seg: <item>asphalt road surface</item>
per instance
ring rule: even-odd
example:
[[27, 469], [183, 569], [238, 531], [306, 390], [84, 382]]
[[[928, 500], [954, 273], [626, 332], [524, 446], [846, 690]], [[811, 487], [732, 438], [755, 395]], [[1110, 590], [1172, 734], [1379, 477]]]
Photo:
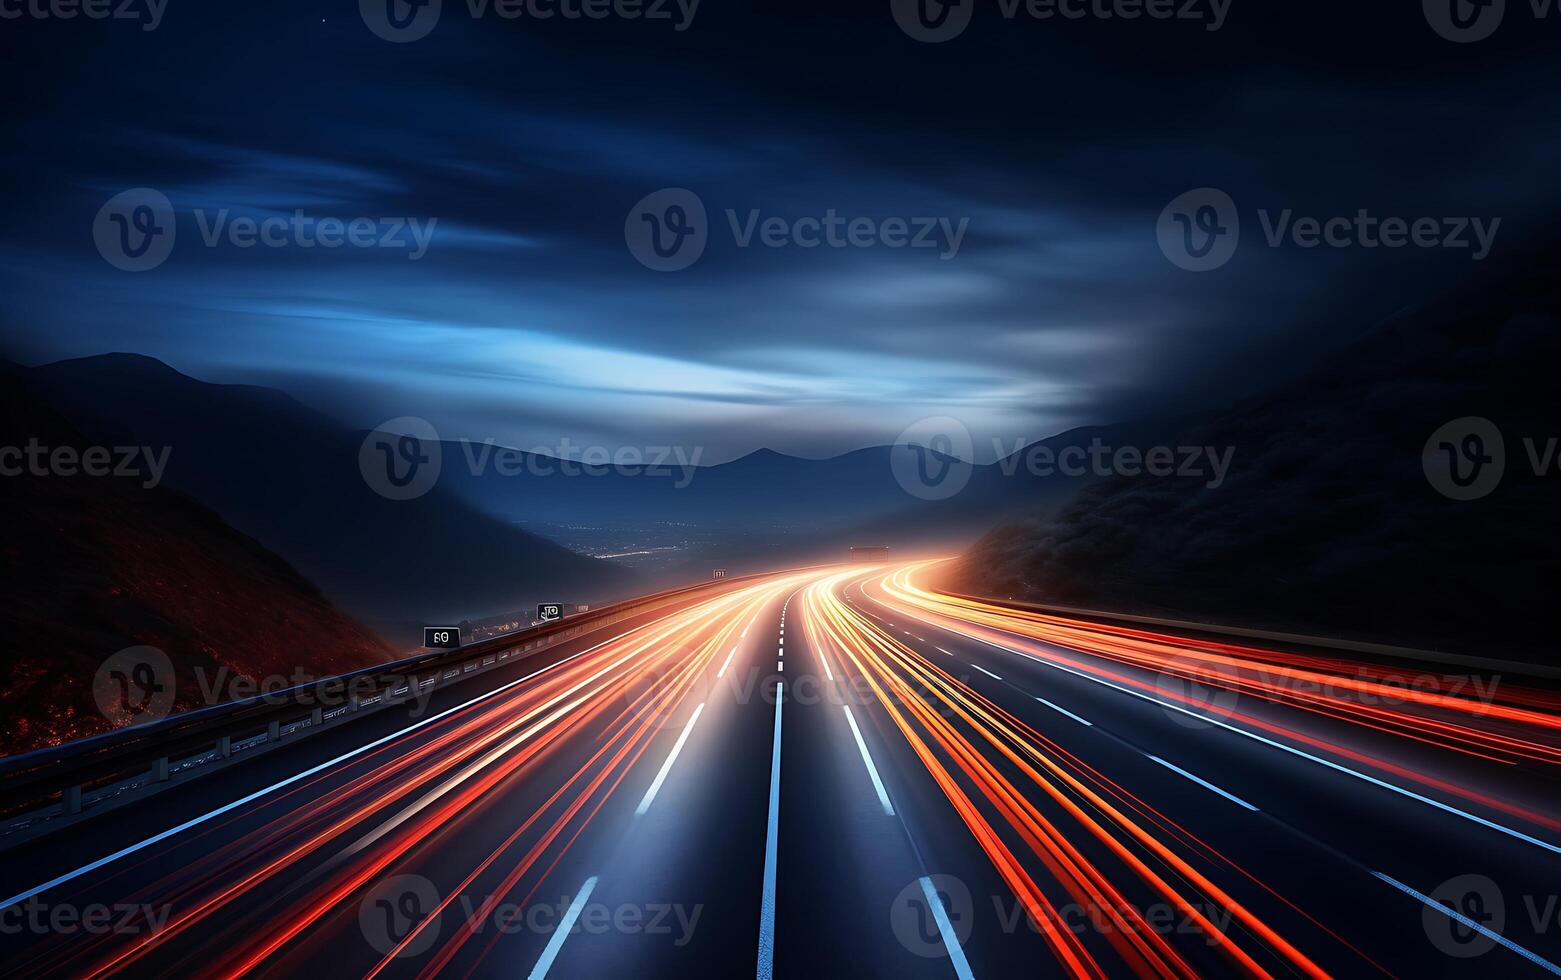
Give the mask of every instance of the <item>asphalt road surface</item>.
[[0, 976], [54, 976], [723, 977], [1365, 976], [1538, 976], [1561, 973], [1561, 696], [1535, 681], [1466, 668], [1237, 644], [1033, 613], [944, 594], [924, 584], [925, 564], [785, 572], [609, 627], [437, 693], [427, 704], [379, 712], [0, 854]]

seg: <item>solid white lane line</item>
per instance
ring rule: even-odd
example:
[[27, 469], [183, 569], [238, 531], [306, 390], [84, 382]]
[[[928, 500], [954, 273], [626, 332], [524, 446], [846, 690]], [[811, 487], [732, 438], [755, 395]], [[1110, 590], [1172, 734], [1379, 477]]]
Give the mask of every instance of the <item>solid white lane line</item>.
[[776, 885], [778, 846], [778, 830], [782, 737], [782, 716], [784, 683], [777, 683], [770, 791], [757, 965], [756, 980], [772, 980], [774, 962]]
[[544, 980], [556, 957], [563, 946], [586, 904], [598, 881], [596, 875], [587, 879], [560, 921], [541, 956], [529, 975], [528, 980]]
[[1200, 713], [1130, 688], [979, 637], [972, 638], [993, 647], [1155, 704], [1205, 722], [1425, 804], [1434, 808], [1539, 847], [1553, 853], [1561, 854], [1561, 847], [1478, 815], [1294, 747], [1252, 732], [1215, 717]]
[[894, 812], [891, 802], [874, 763], [849, 705], [843, 705], [844, 712], [883, 809], [886, 815], [893, 816]]
[[718, 678], [722, 678], [731, 664], [738, 648], [734, 646], [722, 666], [718, 672]]
[[1381, 872], [1372, 871], [1374, 876], [1410, 896], [1415, 898], [1428, 907], [1447, 916], [1467, 928], [1472, 930], [1514, 952], [1554, 975], [1561, 976], [1561, 968], [1540, 956], [1462, 914]]
[[923, 876], [920, 880], [925, 897], [931, 910], [957, 976], [962, 980], [973, 980], [973, 975], [958, 940], [953, 930], [945, 908], [930, 878]]
[[1086, 726], [1092, 726], [1091, 722], [1072, 712], [1043, 698], [1036, 697], [1035, 700], [1052, 709]]
[[701, 702], [696, 708], [674, 745], [669, 755], [637, 808], [636, 813], [641, 816], [646, 813], [682, 750], [706, 704]]
[[1259, 812], [1257, 807], [1211, 783], [1157, 756], [1149, 755], [1151, 760], [1205, 788], [1253, 812]]
[[969, 665], [979, 671], [997, 680], [1002, 681], [1002, 677], [976, 664], [972, 663]]

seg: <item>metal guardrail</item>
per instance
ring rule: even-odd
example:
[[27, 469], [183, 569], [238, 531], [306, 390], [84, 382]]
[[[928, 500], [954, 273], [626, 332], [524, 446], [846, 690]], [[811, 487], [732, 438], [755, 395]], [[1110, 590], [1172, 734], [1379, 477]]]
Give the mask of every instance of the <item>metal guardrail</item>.
[[289, 689], [175, 714], [163, 719], [0, 760], [0, 851], [157, 791], [378, 710], [410, 703], [434, 690], [533, 655], [563, 641], [707, 591], [728, 589], [763, 574], [704, 582], [631, 599], [455, 649], [433, 651], [331, 677]]

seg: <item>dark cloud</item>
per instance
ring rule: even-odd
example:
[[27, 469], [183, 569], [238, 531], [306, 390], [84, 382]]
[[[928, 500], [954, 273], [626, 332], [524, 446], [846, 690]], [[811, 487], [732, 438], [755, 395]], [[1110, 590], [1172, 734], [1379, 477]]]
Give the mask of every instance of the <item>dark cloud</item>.
[[[1185, 22], [1004, 20], [996, 3], [980, 5], [966, 34], [940, 46], [910, 41], [878, 1], [854, 9], [704, 0], [687, 31], [664, 22], [472, 19], [467, 3], [449, 0], [432, 36], [399, 46], [374, 37], [351, 2], [233, 6], [172, 1], [156, 32], [114, 22], [7, 20], [0, 76], [9, 93], [0, 159], [9, 219], [0, 229], [1, 319], [12, 355], [32, 360], [121, 348], [150, 353], [194, 374], [289, 387], [357, 426], [390, 414], [427, 414], [445, 433], [543, 445], [567, 434], [645, 442], [700, 440], [717, 460], [766, 444], [812, 456], [885, 441], [921, 415], [954, 414], [987, 438], [1040, 437], [1074, 424], [1221, 403], [1268, 383], [1470, 266], [1467, 254], [1421, 250], [1266, 248], [1255, 213], [1501, 216], [1503, 248], [1541, 230], [1556, 214], [1555, 24], [1510, 23], [1490, 42], [1454, 46], [1434, 35], [1415, 4], [1232, 5], [1221, 31]], [[193, 210], [230, 216], [407, 217], [438, 221], [427, 256], [412, 262], [404, 250], [203, 247]], [[726, 214], [821, 218], [831, 210], [844, 217], [969, 219], [959, 250], [735, 247]], [[135, 185], [161, 189], [179, 210], [179, 249], [163, 268], [131, 276], [107, 266], [92, 247], [91, 220], [108, 196]], [[1173, 196], [1200, 185], [1226, 189], [1243, 211], [1245, 247], [1219, 272], [1186, 274], [1159, 254], [1153, 223]], [[624, 247], [624, 218], [642, 196], [669, 185], [695, 190], [710, 211], [712, 242], [699, 263], [681, 273], [650, 273]]]

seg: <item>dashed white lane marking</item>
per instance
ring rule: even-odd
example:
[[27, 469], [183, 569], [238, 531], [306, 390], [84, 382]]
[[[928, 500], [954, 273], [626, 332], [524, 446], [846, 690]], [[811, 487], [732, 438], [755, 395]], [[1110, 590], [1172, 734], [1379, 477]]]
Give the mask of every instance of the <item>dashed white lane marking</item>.
[[1150, 759], [1164, 767], [1217, 794], [1253, 812], [1259, 812], [1257, 807], [1209, 782], [1157, 756], [1149, 755]]
[[1462, 914], [1381, 872], [1372, 871], [1374, 876], [1453, 920], [1512, 951], [1552, 974], [1561, 976], [1561, 968], [1540, 956]]
[[696, 708], [674, 745], [663, 765], [636, 810], [637, 815], [643, 815], [647, 812], [687, 741], [705, 706], [702, 701]]
[[923, 876], [920, 880], [925, 897], [932, 912], [957, 977], [961, 980], [973, 980], [973, 975], [936, 889], [930, 878]]
[[778, 661], [777, 668], [777, 672], [784, 672], [784, 661]]
[[1092, 726], [1091, 722], [1072, 712], [1058, 705], [1040, 697], [1035, 697], [1035, 700], [1052, 709], [1086, 726]]
[[894, 810], [881, 779], [878, 771], [874, 763], [849, 705], [843, 705], [844, 712], [882, 807], [886, 815], [893, 816]]
[[542, 955], [529, 975], [528, 980], [544, 980], [556, 957], [566, 941], [585, 906], [598, 881], [596, 875], [587, 879], [560, 921]]
[[1003, 680], [1002, 677], [976, 664], [973, 663], [969, 665], [979, 671], [999, 681]]
[[1561, 847], [1521, 831], [1338, 763], [1244, 729], [1215, 716], [1204, 714], [1116, 683], [977, 636], [970, 636], [976, 641], [1025, 659], [1084, 679], [1199, 720], [1368, 783], [1503, 834], [1534, 845], [1552, 853], [1561, 854]]
[[718, 678], [722, 678], [731, 664], [738, 648], [734, 646], [728, 655], [718, 673]]

